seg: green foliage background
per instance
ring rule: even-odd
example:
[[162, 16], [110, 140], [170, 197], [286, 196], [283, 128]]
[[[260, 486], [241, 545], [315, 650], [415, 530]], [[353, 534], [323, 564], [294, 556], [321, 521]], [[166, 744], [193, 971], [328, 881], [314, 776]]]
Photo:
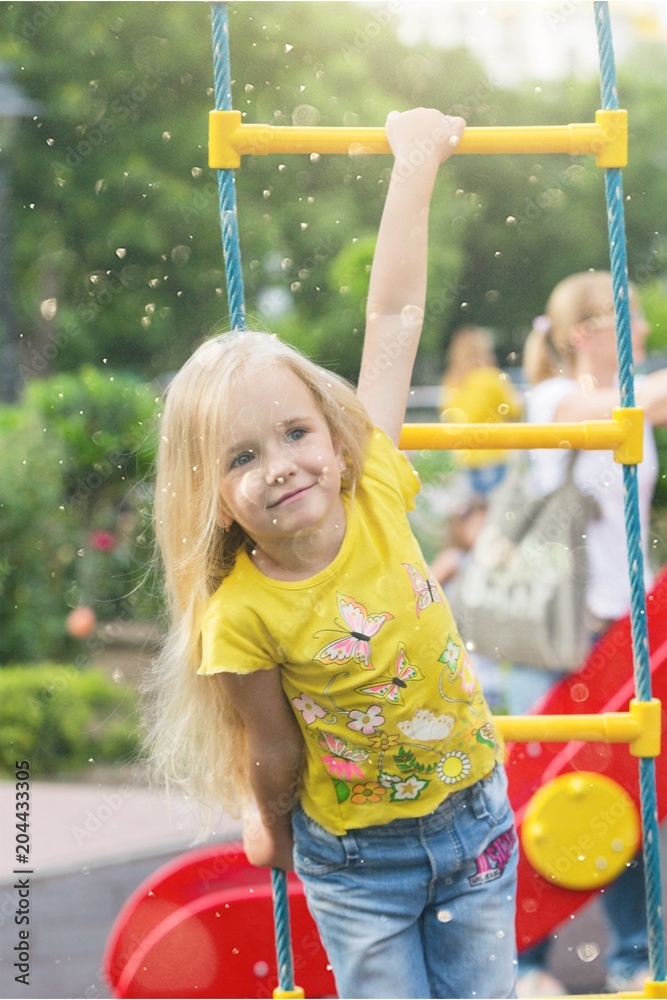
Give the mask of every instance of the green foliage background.
[[14, 773], [17, 754], [30, 761], [32, 777], [51, 776], [58, 772], [80, 770], [88, 762], [99, 764], [136, 763], [138, 748], [136, 729], [137, 695], [131, 688], [114, 682], [100, 670], [79, 671], [69, 664], [45, 663], [32, 667], [9, 665], [0, 671], [0, 728], [4, 736], [0, 748], [0, 775], [8, 776]]
[[[142, 582], [150, 563], [150, 471], [161, 385], [205, 336], [228, 321], [215, 172], [207, 167], [208, 111], [214, 106], [210, 5], [195, 3], [8, 3], [0, 4], [0, 58], [40, 112], [21, 121], [10, 146], [0, 151], [0, 168], [11, 169], [12, 305], [19, 342], [21, 400], [0, 410], [0, 623], [5, 641], [0, 663], [72, 654], [62, 623], [69, 607], [92, 602], [100, 618], [150, 616], [157, 607]], [[512, 89], [496, 85], [469, 51], [400, 42], [394, 4], [237, 2], [229, 4], [233, 102], [250, 123], [382, 126], [388, 111], [427, 103], [464, 116], [472, 126], [591, 122], [600, 103], [598, 74]], [[602, 172], [588, 156], [455, 156], [439, 177], [432, 208], [428, 317], [415, 375], [416, 383], [436, 383], [450, 334], [463, 320], [495, 327], [502, 363], [519, 363], [524, 335], [556, 281], [575, 269], [609, 266]], [[390, 163], [375, 156], [247, 157], [236, 177], [240, 237], [249, 324], [271, 329], [353, 380], [358, 369], [367, 281]], [[652, 347], [667, 349], [666, 248], [662, 216], [667, 197], [667, 135], [655, 124], [662, 120], [667, 79], [664, 45], [638, 42], [628, 61], [618, 66], [621, 103], [630, 115], [630, 162], [624, 174], [630, 277], [637, 282], [652, 328]], [[112, 531], [119, 541], [111, 554], [91, 550], [91, 532]], [[656, 499], [667, 503], [664, 474]]]
[[[195, 344], [227, 317], [215, 174], [207, 166], [207, 118], [213, 103], [209, 6], [190, 3], [18, 3], [0, 7], [0, 57], [12, 67], [16, 81], [42, 108], [35, 120], [24, 120], [13, 150], [16, 315], [22, 338], [23, 376], [77, 370], [82, 363], [131, 370], [150, 379], [179, 366]], [[242, 2], [229, 4], [233, 101], [249, 121], [277, 124], [382, 125], [388, 111], [426, 103], [464, 114], [471, 126], [591, 121], [600, 102], [597, 76], [507, 90], [494, 84], [469, 52], [399, 43], [391, 4]], [[466, 318], [497, 327], [503, 357], [519, 351], [528, 325], [558, 278], [575, 269], [608, 265], [602, 173], [589, 157], [459, 157], [444, 171], [434, 203], [429, 316], [416, 379], [429, 382], [453, 327]], [[247, 158], [236, 178], [248, 314], [253, 324], [272, 327], [352, 378], [357, 369], [366, 269], [381, 210], [389, 161], [375, 157], [256, 157]], [[622, 103], [631, 113], [631, 158], [625, 179], [631, 276], [648, 286], [659, 285], [656, 339], [664, 341], [664, 235], [655, 225], [667, 192], [665, 135], [654, 126], [664, 106], [667, 66], [660, 46], [645, 44], [619, 72]], [[268, 289], [290, 297], [294, 310], [278, 321], [263, 307]], [[354, 282], [343, 279], [349, 265], [356, 265]]]
[[[78, 373], [59, 373], [29, 382], [19, 403], [0, 407], [0, 632], [2, 639], [0, 662], [33, 662], [46, 658], [68, 658], [82, 649], [65, 634], [65, 615], [80, 604], [91, 606], [101, 623], [116, 618], [150, 617], [157, 609], [151, 593], [152, 542], [150, 532], [150, 489], [143, 484], [153, 463], [158, 402], [155, 389], [130, 372], [108, 372], [85, 365]], [[108, 549], [96, 543], [100, 533], [110, 541]]]

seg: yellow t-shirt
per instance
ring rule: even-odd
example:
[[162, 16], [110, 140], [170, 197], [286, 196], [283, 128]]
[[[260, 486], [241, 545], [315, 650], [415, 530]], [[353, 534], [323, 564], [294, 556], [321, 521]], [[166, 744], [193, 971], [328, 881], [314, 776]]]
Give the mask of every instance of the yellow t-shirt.
[[299, 722], [307, 751], [301, 802], [307, 814], [332, 833], [431, 813], [448, 795], [488, 775], [502, 752], [490, 713], [443, 593], [429, 573], [406, 517], [420, 486], [415, 471], [383, 432], [375, 430], [361, 481], [347, 509], [346, 535], [337, 556], [326, 569], [306, 580], [284, 582], [263, 576], [244, 551], [210, 601], [203, 628], [201, 674], [223, 671], [242, 673], [280, 666], [283, 687]]
[[[494, 423], [517, 419], [521, 415], [522, 407], [519, 395], [510, 380], [497, 368], [485, 366], [470, 369], [459, 385], [450, 387], [443, 383], [440, 407], [444, 421], [455, 423]], [[467, 468], [472, 468], [505, 463], [508, 454], [501, 450], [476, 448], [456, 451], [457, 463]], [[484, 444], [484, 431], [480, 429], [480, 444]]]

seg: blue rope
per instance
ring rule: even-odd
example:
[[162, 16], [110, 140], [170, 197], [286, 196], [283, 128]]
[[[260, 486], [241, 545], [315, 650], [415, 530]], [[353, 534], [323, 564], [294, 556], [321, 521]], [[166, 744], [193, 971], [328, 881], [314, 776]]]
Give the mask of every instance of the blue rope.
[[[228, 299], [230, 314], [230, 325], [233, 330], [244, 330], [246, 326], [243, 280], [238, 229], [234, 172], [230, 170], [218, 170], [219, 207]], [[229, 28], [226, 3], [213, 3], [212, 9], [213, 58], [214, 72], [215, 110], [232, 110], [232, 103], [229, 46]]]
[[274, 909], [274, 919], [276, 950], [278, 965], [278, 977], [280, 990], [286, 992], [294, 991], [294, 982], [289, 913], [289, 907], [286, 874], [282, 869], [273, 868], [271, 874]]
[[[634, 369], [632, 351], [622, 175], [620, 169], [608, 167], [605, 171], [605, 184], [613, 295], [616, 318], [621, 404], [626, 407], [634, 407]], [[650, 655], [647, 625], [636, 465], [623, 465], [625, 518], [631, 590], [631, 621], [636, 698], [640, 701], [651, 701]], [[654, 758], [639, 758], [639, 772], [646, 887], [650, 969], [654, 981], [666, 979], [664, 933], [662, 919], [662, 902], [655, 764]], [[618, 93], [608, 3], [604, 0], [596, 0], [594, 6], [600, 61], [600, 85], [603, 110], [618, 110]]]
[[[218, 170], [219, 205], [231, 328], [235, 330], [244, 330], [246, 326], [243, 283], [238, 228], [234, 172], [230, 170]], [[279, 869], [272, 869], [272, 883], [277, 959], [280, 991], [289, 992], [294, 991], [293, 968], [289, 915], [289, 904], [285, 872]], [[232, 103], [229, 40], [229, 27], [226, 3], [212, 3], [212, 22], [215, 106], [215, 110], [232, 110]]]

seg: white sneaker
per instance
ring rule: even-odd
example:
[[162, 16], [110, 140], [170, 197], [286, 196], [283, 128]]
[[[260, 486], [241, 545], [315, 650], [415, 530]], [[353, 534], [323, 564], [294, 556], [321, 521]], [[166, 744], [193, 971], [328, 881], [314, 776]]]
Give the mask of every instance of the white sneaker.
[[531, 969], [519, 977], [517, 983], [517, 997], [523, 1000], [536, 1000], [536, 998], [565, 996], [569, 995], [569, 990], [554, 976], [548, 970], [538, 969]]

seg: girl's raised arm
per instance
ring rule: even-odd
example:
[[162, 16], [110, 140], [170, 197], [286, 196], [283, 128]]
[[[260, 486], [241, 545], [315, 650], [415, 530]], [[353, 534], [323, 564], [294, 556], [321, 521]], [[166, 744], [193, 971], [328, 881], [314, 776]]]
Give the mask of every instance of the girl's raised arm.
[[414, 362], [423, 324], [426, 289], [429, 205], [439, 165], [447, 160], [459, 142], [465, 126], [463, 119], [445, 115], [436, 110], [420, 108], [400, 114], [394, 111], [386, 118], [387, 137], [394, 156], [394, 164], [380, 226], [371, 274], [367, 309], [365, 339], [357, 393], [374, 423], [382, 428], [397, 444], [405, 414]]

